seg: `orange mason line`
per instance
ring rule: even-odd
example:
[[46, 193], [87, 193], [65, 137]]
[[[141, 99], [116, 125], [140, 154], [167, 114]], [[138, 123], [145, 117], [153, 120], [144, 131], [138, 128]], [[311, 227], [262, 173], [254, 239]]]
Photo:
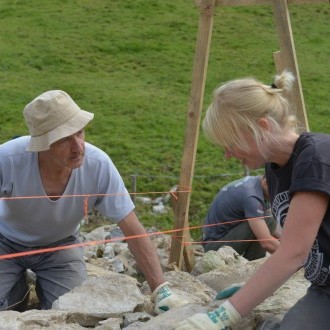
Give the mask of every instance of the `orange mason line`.
[[[164, 234], [168, 234], [172, 233], [181, 232], [185, 230], [189, 230], [196, 229], [208, 226], [219, 225], [223, 225], [227, 223], [222, 223], [220, 224], [204, 225], [188, 227], [183, 228], [164, 231], [160, 231], [151, 233], [137, 235], [125, 237], [121, 237], [117, 238], [79, 243], [68, 245], [49, 248], [40, 248], [33, 250], [22, 252], [0, 255], [0, 259], [6, 259], [20, 257], [30, 255], [45, 253], [51, 252], [73, 248], [94, 245], [99, 245], [105, 243], [113, 242], [117, 241], [133, 239], [159, 235]], [[260, 239], [258, 240], [242, 240], [220, 241], [215, 242], [238, 242], [253, 241], [272, 240], [270, 239]], [[253, 218], [247, 219], [237, 220], [230, 222], [239, 222], [252, 220], [261, 218], [265, 217], [259, 217], [257, 218]], [[203, 244], [206, 242], [193, 242], [190, 241], [186, 242], [182, 242], [182, 244]], [[177, 239], [177, 236], [173, 236], [173, 238]]]
[[[76, 194], [68, 195], [40, 196], [27, 196], [7, 197], [0, 197], [0, 200], [16, 200], [21, 199], [48, 198], [65, 198], [80, 197], [84, 197], [105, 196], [118, 196], [130, 194], [129, 195], [150, 194], [170, 194], [173, 192], [169, 191], [160, 191], [158, 192], [152, 192], [134, 193], [129, 192], [109, 194]], [[192, 190], [183, 190], [179, 191], [176, 191], [176, 193], [180, 192], [179, 193], [189, 192]]]

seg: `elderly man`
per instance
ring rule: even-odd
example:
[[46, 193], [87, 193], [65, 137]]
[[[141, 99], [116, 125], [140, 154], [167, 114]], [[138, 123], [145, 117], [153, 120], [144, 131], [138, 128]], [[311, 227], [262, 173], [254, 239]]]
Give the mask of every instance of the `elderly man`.
[[[126, 236], [143, 235], [139, 238], [128, 240], [129, 246], [152, 291], [156, 312], [160, 313], [185, 302], [172, 293], [164, 279], [158, 258], [150, 240], [147, 236], [143, 236], [147, 233], [135, 214], [133, 203], [116, 168], [106, 153], [85, 141], [84, 127], [93, 119], [94, 114], [81, 109], [66, 92], [59, 90], [52, 90], [39, 95], [24, 108], [24, 115], [31, 136], [19, 137], [0, 145], [0, 224], [0, 255], [25, 252], [42, 248], [59, 247], [79, 243], [79, 224], [84, 215], [84, 196], [88, 195], [88, 209], [94, 208], [117, 224]], [[42, 309], [49, 309], [57, 298], [79, 285], [87, 278], [82, 248], [71, 248], [45, 253], [28, 255], [17, 258], [7, 258], [0, 260], [0, 310], [12, 309], [22, 310], [21, 303], [27, 295], [26, 269], [31, 269], [36, 275], [36, 290]]]

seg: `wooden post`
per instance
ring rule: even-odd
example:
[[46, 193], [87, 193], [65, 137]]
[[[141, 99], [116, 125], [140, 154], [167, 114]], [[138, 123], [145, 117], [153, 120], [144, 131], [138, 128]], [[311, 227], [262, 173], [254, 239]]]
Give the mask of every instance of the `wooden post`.
[[131, 176], [131, 188], [132, 186], [131, 190], [132, 194], [131, 193], [131, 198], [134, 204], [135, 202], [135, 197], [137, 190], [137, 176], [138, 175], [134, 174], [132, 175]]
[[286, 63], [285, 65], [282, 55], [283, 51], [276, 51], [278, 52], [274, 52], [273, 55], [275, 67], [276, 73], [279, 74], [284, 71], [286, 67]]
[[291, 27], [289, 13], [288, 8], [286, 0], [274, 0], [274, 14], [275, 20], [280, 42], [281, 52], [281, 66], [294, 74], [297, 80], [293, 87], [292, 93], [288, 96], [289, 101], [292, 103], [296, 111], [296, 114], [300, 124], [299, 127], [303, 126], [302, 131], [308, 131], [309, 129], [308, 121], [305, 106], [302, 89], [296, 56], [293, 37]]
[[186, 131], [180, 178], [175, 209], [175, 229], [183, 229], [181, 231], [174, 233], [172, 240], [169, 263], [175, 262], [178, 268], [182, 269], [182, 256], [184, 257], [185, 265], [187, 271], [191, 271], [195, 263], [193, 249], [190, 244], [184, 245], [182, 244], [191, 240], [188, 227], [189, 223], [188, 219], [190, 196], [191, 192], [179, 192], [191, 187], [194, 169], [199, 132], [200, 121], [202, 109], [208, 60], [212, 33], [213, 21], [215, 6], [215, 0], [204, 0], [199, 2], [200, 12], [199, 26], [196, 45], [193, 71], [192, 84], [188, 109], [187, 118]]
[[[216, 5], [229, 6], [242, 6], [249, 5], [269, 5], [273, 3], [273, 1], [279, 1], [277, 0], [216, 0]], [[289, 4], [297, 4], [326, 3], [330, 3], [330, 0], [284, 0]]]

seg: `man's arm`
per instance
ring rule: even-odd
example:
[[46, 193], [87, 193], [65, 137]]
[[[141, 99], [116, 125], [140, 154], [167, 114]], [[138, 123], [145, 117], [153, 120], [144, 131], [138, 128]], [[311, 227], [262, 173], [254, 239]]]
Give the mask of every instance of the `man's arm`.
[[173, 293], [170, 288], [170, 283], [166, 282], [165, 281], [158, 256], [157, 256], [156, 251], [151, 241], [144, 228], [138, 219], [134, 211], [132, 211], [128, 216], [118, 223], [120, 228], [126, 237], [141, 236], [136, 238], [127, 240], [130, 250], [134, 256], [138, 266], [143, 273], [147, 281], [152, 292], [151, 300], [155, 305], [154, 309], [155, 313], [160, 314], [169, 310], [170, 309], [186, 304], [188, 301]]
[[153, 291], [160, 285], [165, 282], [159, 259], [156, 253], [156, 251], [151, 241], [144, 228], [138, 219], [134, 211], [131, 211], [123, 220], [118, 223], [119, 228], [120, 228], [126, 237], [136, 236], [141, 235], [142, 237], [127, 240], [128, 245], [136, 261], [139, 268], [143, 273], [149, 285], [151, 290]]
[[266, 223], [265, 220], [261, 219], [252, 219], [248, 221], [251, 229], [254, 234], [259, 241], [260, 245], [268, 252], [270, 253], [274, 253], [278, 247], [280, 243], [279, 240], [272, 236]]

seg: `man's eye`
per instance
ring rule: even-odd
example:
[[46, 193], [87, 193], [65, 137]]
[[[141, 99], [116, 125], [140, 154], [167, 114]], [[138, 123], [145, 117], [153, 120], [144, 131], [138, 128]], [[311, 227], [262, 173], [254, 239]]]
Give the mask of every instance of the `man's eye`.
[[58, 141], [60, 143], [64, 143], [64, 142], [68, 141], [69, 138], [64, 138]]

